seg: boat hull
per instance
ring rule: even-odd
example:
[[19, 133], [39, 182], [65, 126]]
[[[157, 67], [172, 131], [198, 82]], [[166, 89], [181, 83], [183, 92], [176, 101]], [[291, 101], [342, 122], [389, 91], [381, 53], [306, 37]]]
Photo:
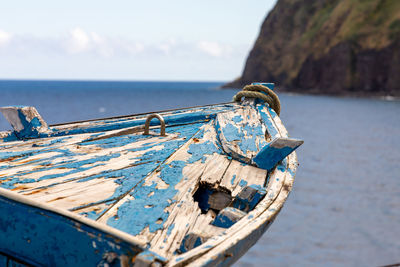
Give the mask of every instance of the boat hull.
[[[0, 235], [0, 252], [29, 265], [46, 266], [107, 266], [150, 266], [154, 264], [172, 266], [223, 266], [230, 265], [243, 255], [259, 239], [276, 217], [285, 202], [292, 187], [297, 166], [297, 158], [294, 151], [302, 142], [288, 138], [288, 133], [276, 113], [268, 105], [255, 101], [246, 101], [240, 104], [233, 103], [162, 112], [158, 115], [144, 114], [51, 126], [41, 132], [35, 127], [34, 137], [29, 138], [30, 131], [24, 131], [24, 140], [17, 140], [23, 135], [10, 132], [1, 134], [3, 141], [0, 146], [0, 221], [3, 231]], [[153, 117], [158, 118], [166, 129], [160, 129]], [[39, 114], [29, 109], [30, 114]], [[13, 212], [11, 217], [3, 215]]]

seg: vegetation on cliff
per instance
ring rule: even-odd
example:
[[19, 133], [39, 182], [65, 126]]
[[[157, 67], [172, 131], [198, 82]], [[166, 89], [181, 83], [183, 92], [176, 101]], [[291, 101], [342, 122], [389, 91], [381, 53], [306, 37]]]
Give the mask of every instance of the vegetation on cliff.
[[400, 95], [400, 0], [278, 0], [276, 5], [263, 22], [260, 33], [253, 48], [248, 57], [242, 76], [226, 86], [241, 86], [253, 81], [262, 81], [275, 82], [283, 88], [301, 92], [311, 92], [341, 94], [352, 92], [356, 93]]

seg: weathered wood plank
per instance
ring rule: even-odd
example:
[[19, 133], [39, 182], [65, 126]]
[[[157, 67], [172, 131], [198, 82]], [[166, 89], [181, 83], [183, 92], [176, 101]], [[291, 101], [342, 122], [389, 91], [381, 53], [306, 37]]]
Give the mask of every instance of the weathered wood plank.
[[206, 234], [208, 236], [213, 236], [213, 235], [218, 233], [223, 230], [223, 229], [215, 227], [216, 226], [211, 225], [211, 223], [215, 218], [217, 215], [215, 211], [211, 210], [210, 209], [207, 213], [199, 215], [196, 220], [195, 223], [190, 226], [189, 231], [194, 232], [202, 232]]
[[95, 220], [100, 216], [114, 203], [114, 199], [109, 200], [111, 201], [107, 201], [103, 203], [98, 203], [74, 208], [69, 210], [75, 213], [79, 214], [90, 219]]
[[[128, 195], [102, 216], [99, 221], [106, 222], [111, 225], [118, 224], [118, 228], [134, 234], [140, 234], [147, 237], [151, 242], [153, 251], [163, 256], [174, 252], [179, 248], [179, 243], [184, 237], [190, 225], [190, 221], [194, 222], [201, 213], [191, 195], [186, 192], [194, 192], [199, 182], [201, 176], [214, 151], [219, 151], [215, 143], [215, 131], [211, 123], [205, 127], [204, 132], [197, 137], [193, 138], [166, 161], [161, 167], [159, 171], [155, 172], [148, 177], [139, 188], [136, 188], [132, 195]], [[127, 218], [129, 218], [128, 214], [123, 214], [122, 211], [144, 210], [139, 206], [146, 203], [149, 207], [143, 220], [128, 223]], [[146, 196], [146, 201], [142, 202], [140, 195]]]
[[201, 176], [201, 183], [207, 185], [211, 188], [217, 188], [223, 176], [231, 161], [227, 156], [218, 154], [213, 154], [208, 163], [202, 175]]
[[266, 105], [262, 104], [256, 104], [256, 108], [263, 124], [266, 125], [267, 129], [267, 140], [268, 142], [272, 140], [274, 138], [285, 136], [284, 132], [282, 135], [280, 131], [285, 131], [284, 127], [281, 127], [282, 125], [277, 126], [276, 121], [273, 119], [278, 117], [274, 110]]
[[110, 178], [106, 179], [102, 178], [89, 180], [84, 183], [77, 181], [65, 184], [60, 184], [51, 188], [51, 190], [37, 190], [26, 195], [30, 198], [62, 209], [73, 209], [73, 208], [86, 205], [100, 201], [111, 199], [119, 185], [114, 181], [118, 178]]
[[[182, 171], [186, 164], [190, 164], [200, 160], [205, 161], [207, 153], [212, 153], [218, 149], [210, 142], [201, 142], [198, 140], [208, 135], [207, 129], [211, 129], [211, 125], [207, 123], [195, 137], [188, 140], [184, 145], [168, 158], [168, 160], [158, 169], [146, 178], [137, 188], [118, 201], [115, 205], [100, 218], [99, 221], [113, 225], [117, 225], [126, 231], [132, 234], [137, 235], [144, 229], [146, 225], [150, 226], [148, 230], [152, 232], [163, 227], [164, 220], [166, 220], [168, 213], [164, 212], [165, 208], [170, 206], [173, 200], [172, 199], [178, 191], [175, 187], [183, 178]], [[130, 225], [127, 222], [114, 219], [122, 217], [118, 215], [123, 206], [133, 210], [142, 210], [145, 202], [149, 207], [142, 221], [135, 225]], [[158, 216], [160, 216], [161, 223], [156, 223], [158, 220]], [[194, 172], [200, 177], [200, 173]]]
[[184, 253], [202, 244], [207, 241], [211, 237], [220, 233], [226, 229], [217, 227], [211, 224], [217, 216], [215, 212], [210, 210], [205, 214], [200, 214], [197, 218], [194, 224], [190, 225], [190, 227], [187, 233], [181, 243], [179, 250], [180, 253]]
[[255, 185], [264, 186], [268, 174], [266, 170], [262, 169], [246, 164], [240, 162], [233, 159], [231, 163], [227, 169], [220, 183], [220, 187], [232, 193], [232, 197], [235, 197], [240, 191], [244, 187], [247, 185]]
[[235, 159], [249, 163], [261, 148], [266, 145], [265, 136], [266, 127], [261, 122], [260, 114], [250, 105], [246, 105], [241, 108], [236, 110], [217, 114], [216, 121], [216, 128], [218, 132], [218, 136], [224, 151]]
[[[2, 180], [1, 187], [17, 188], [21, 185], [26, 192], [27, 187], [30, 189], [41, 188], [45, 186], [66, 182], [91, 176], [107, 171], [111, 171], [125, 168], [138, 162], [143, 155], [147, 152], [157, 148], [146, 148], [147, 142], [152, 144], [152, 139], [146, 142], [138, 142], [129, 144], [116, 149], [108, 149], [98, 150], [97, 153], [72, 153], [73, 149], [65, 148], [66, 154], [59, 152], [53, 160], [48, 160], [48, 163], [44, 164], [23, 166], [25, 171], [14, 169], [7, 173], [7, 170], [0, 172], [0, 175], [6, 173], [7, 175], [0, 178]], [[142, 147], [142, 150], [131, 152], [127, 150], [134, 150]], [[160, 145], [157, 149], [162, 149], [164, 146]], [[71, 156], [67, 156], [69, 152]]]
[[[85, 164], [81, 171], [74, 172], [67, 169], [59, 169], [60, 177], [53, 177], [49, 179], [40, 180], [47, 172], [54, 176], [58, 173], [53, 169], [42, 172], [37, 172], [39, 182], [26, 183], [17, 185], [14, 189], [32, 198], [47, 202], [52, 205], [60, 206], [64, 208], [73, 210], [78, 207], [85, 206], [118, 198], [140, 182], [146, 175], [152, 171], [175, 150], [182, 144], [197, 131], [196, 125], [189, 125], [194, 130], [188, 131], [181, 127], [175, 127], [182, 133], [171, 133], [166, 137], [147, 137], [143, 140], [137, 142], [129, 143], [121, 147], [114, 148], [114, 145], [110, 146], [109, 140], [95, 141], [100, 145], [105, 146], [102, 151], [97, 152], [97, 157], [99, 154], [108, 155], [109, 151], [114, 152], [118, 156], [110, 158], [100, 165], [97, 160], [90, 164]], [[73, 164], [86, 160], [91, 155], [86, 154]], [[29, 178], [35, 177], [31, 173]], [[138, 165], [138, 163], [144, 163], [144, 165]], [[165, 157], [161, 156], [164, 152]]]

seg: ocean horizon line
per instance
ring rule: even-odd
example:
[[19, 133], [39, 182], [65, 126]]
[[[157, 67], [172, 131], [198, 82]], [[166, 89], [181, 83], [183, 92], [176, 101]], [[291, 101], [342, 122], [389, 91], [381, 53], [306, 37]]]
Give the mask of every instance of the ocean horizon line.
[[226, 83], [229, 81], [207, 80], [130, 80], [120, 79], [122, 80], [112, 79], [45, 79], [25, 78], [18, 79], [10, 78], [0, 78], [0, 82], [132, 82], [145, 83], [149, 82], [150, 83], [219, 83], [224, 84], [222, 83]]

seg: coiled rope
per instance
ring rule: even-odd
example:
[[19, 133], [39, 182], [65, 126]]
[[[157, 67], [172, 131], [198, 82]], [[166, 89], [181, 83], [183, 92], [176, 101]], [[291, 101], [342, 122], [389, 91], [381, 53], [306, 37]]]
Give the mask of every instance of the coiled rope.
[[268, 104], [277, 114], [278, 116], [280, 115], [281, 107], [280, 101], [278, 97], [272, 90], [265, 86], [257, 84], [258, 85], [246, 85], [243, 89], [234, 96], [233, 100], [236, 102], [240, 102], [243, 97], [253, 98], [257, 98], [262, 100]]

